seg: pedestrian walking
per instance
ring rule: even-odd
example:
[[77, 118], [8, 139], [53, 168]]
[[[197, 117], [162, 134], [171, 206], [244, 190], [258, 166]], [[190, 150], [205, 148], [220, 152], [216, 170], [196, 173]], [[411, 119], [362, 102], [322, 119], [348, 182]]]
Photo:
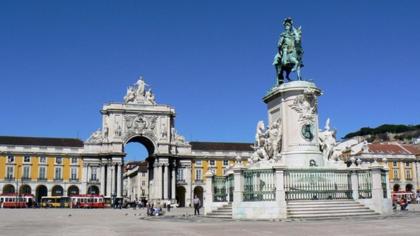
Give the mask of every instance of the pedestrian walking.
[[200, 199], [197, 196], [196, 194], [193, 200], [194, 210], [194, 215], [200, 215], [199, 211], [201, 203]]

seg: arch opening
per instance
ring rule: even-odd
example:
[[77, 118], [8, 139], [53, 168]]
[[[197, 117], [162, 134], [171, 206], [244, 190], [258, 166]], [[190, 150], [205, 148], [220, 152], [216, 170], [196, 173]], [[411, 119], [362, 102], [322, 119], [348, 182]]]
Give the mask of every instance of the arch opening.
[[51, 195], [54, 196], [63, 196], [64, 192], [63, 186], [62, 188], [60, 185], [55, 185], [52, 189]]
[[11, 194], [15, 193], [15, 187], [13, 185], [9, 184], [5, 185], [4, 184], [2, 191], [3, 194]]
[[39, 204], [41, 202], [41, 198], [48, 195], [48, 190], [46, 186], [44, 185], [40, 185], [36, 187], [36, 191], [35, 198], [36, 196], [36, 200]]
[[69, 197], [70, 196], [75, 195], [79, 195], [79, 188], [77, 186], [73, 185], [69, 187], [67, 191]]
[[87, 191], [87, 194], [91, 194], [98, 195], [99, 193], [99, 188], [97, 186], [93, 185], [89, 186], [89, 187]]
[[[143, 159], [143, 160], [152, 155], [155, 153], [155, 146], [153, 142], [149, 139], [147, 137], [141, 136], [135, 136], [128, 140], [124, 146], [124, 152], [128, 154], [127, 156], [130, 161], [131, 154], [133, 154], [132, 158], [136, 158], [136, 154], [137, 156], [139, 155], [135, 153], [141, 153], [141, 155], [147, 157]], [[134, 159], [137, 160], [139, 159]]]
[[193, 191], [194, 197], [193, 195], [193, 199], [196, 195], [200, 200], [201, 204], [203, 204], [203, 191], [204, 193], [203, 187], [199, 186], [196, 186]]
[[400, 185], [399, 184], [395, 184], [393, 187], [393, 191], [396, 192], [398, 192], [400, 189]]
[[186, 189], [182, 186], [177, 186], [176, 189], [176, 200], [178, 204], [178, 207], [185, 207], [185, 201], [186, 193]]
[[411, 184], [407, 184], [405, 187], [405, 191], [408, 192], [412, 192], [413, 188], [413, 185]]
[[19, 194], [29, 194], [27, 195], [31, 194], [31, 188], [30, 186], [25, 184], [26, 185], [22, 185], [19, 189]]

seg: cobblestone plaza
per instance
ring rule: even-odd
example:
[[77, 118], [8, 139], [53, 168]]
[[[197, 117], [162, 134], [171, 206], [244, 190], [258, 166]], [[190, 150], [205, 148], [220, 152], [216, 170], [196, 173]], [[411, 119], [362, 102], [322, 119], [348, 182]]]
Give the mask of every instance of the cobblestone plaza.
[[182, 208], [174, 210], [162, 217], [146, 217], [144, 208], [136, 210], [128, 209], [119, 210], [111, 209], [90, 210], [76, 209], [0, 209], [0, 235], [13, 235], [17, 236], [24, 235], [44, 236], [49, 235], [88, 235], [92, 236], [99, 235], [103, 236], [114, 235], [228, 235], [232, 236], [239, 235], [243, 236], [260, 234], [267, 235], [396, 235], [396, 231], [400, 235], [417, 235], [420, 229], [420, 225], [416, 222], [420, 221], [420, 207], [410, 204], [411, 210], [403, 212], [395, 212], [391, 216], [383, 217], [357, 218], [332, 220], [294, 221], [243, 221], [223, 220], [192, 216], [192, 209]]

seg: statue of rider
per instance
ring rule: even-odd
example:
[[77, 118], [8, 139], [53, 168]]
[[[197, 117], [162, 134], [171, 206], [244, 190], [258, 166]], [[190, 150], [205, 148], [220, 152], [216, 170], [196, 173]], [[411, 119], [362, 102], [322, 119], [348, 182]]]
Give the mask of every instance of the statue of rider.
[[278, 85], [283, 84], [284, 80], [283, 72], [286, 72], [286, 78], [290, 81], [289, 75], [291, 71], [296, 71], [298, 80], [302, 79], [301, 78], [300, 73], [300, 68], [303, 67], [302, 61], [303, 51], [301, 44], [301, 26], [297, 29], [293, 27], [293, 22], [292, 18], [288, 17], [283, 22], [284, 30], [281, 34], [277, 45], [278, 51], [275, 56], [273, 64], [276, 70], [277, 80]]

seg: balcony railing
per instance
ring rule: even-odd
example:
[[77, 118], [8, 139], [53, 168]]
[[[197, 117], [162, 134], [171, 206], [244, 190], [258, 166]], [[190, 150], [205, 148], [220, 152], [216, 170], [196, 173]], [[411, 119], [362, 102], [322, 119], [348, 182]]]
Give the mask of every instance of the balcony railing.
[[31, 178], [27, 176], [24, 176], [20, 179], [23, 181], [27, 181], [31, 180]]
[[96, 178], [93, 178], [89, 179], [89, 182], [92, 183], [98, 183], [99, 181], [100, 180]]
[[47, 181], [47, 178], [45, 177], [38, 177], [38, 181]]
[[5, 179], [7, 181], [12, 181], [16, 179], [12, 176], [6, 176]]
[[204, 183], [205, 182], [201, 179], [195, 179], [195, 181], [194, 181], [196, 185], [203, 185]]
[[69, 181], [72, 182], [77, 182], [80, 180], [77, 178], [70, 178]]
[[59, 182], [59, 181], [63, 181], [63, 178], [61, 177], [58, 177], [54, 178], [54, 181]]
[[185, 179], [177, 179], [177, 184], [180, 185], [186, 185], [187, 183]]

